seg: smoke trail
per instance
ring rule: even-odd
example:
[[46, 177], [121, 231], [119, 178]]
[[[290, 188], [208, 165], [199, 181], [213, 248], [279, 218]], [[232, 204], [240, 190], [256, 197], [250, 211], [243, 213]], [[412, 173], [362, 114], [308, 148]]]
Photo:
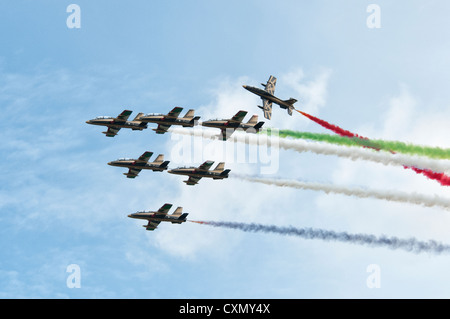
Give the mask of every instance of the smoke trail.
[[[450, 149], [444, 148], [423, 146], [421, 145], [408, 144], [403, 142], [395, 141], [390, 141], [375, 139], [370, 140], [351, 137], [352, 138], [336, 135], [317, 133], [303, 132], [288, 130], [277, 130], [280, 137], [290, 137], [302, 139], [306, 139], [340, 145], [347, 146], [356, 146], [360, 145], [372, 148], [378, 148], [383, 150], [387, 150], [409, 155], [427, 156], [428, 157], [438, 159], [450, 159]], [[261, 130], [261, 133], [271, 134], [271, 129]]]
[[[337, 126], [315, 117], [302, 111], [295, 110], [305, 116], [324, 127], [334, 132], [339, 135], [344, 137], [353, 138], [353, 141], [359, 144], [364, 147], [372, 148], [378, 151], [380, 150], [380, 146], [368, 146], [366, 142], [370, 140], [369, 139], [358, 135], [349, 131], [343, 129]], [[450, 177], [443, 174], [433, 174], [436, 173], [442, 173], [440, 172], [435, 172], [431, 170], [426, 168], [414, 167], [414, 165], [405, 165], [404, 168], [407, 169], [411, 169], [418, 174], [422, 174], [430, 179], [437, 180], [441, 185], [446, 186], [450, 186], [449, 182]], [[388, 150], [392, 153], [396, 153], [393, 150]]]
[[383, 190], [379, 190], [358, 188], [350, 188], [342, 186], [338, 186], [329, 184], [306, 182], [296, 180], [276, 179], [269, 179], [237, 174], [232, 175], [243, 180], [282, 187], [287, 187], [320, 191], [327, 193], [332, 193], [341, 194], [349, 196], [354, 196], [362, 198], [373, 198], [397, 202], [407, 203], [429, 207], [433, 207], [435, 206], [450, 210], [450, 199], [442, 198], [435, 196], [428, 196], [416, 193], [408, 193], [391, 190], [387, 191]]
[[327, 122], [302, 111], [298, 110], [295, 110], [298, 112], [315, 122], [324, 127], [332, 131], [341, 136], [352, 138], [356, 137], [361, 139], [365, 139], [365, 138], [349, 131], [343, 129], [335, 125], [331, 124]]
[[[357, 146], [357, 145], [378, 150], [387, 150], [392, 153], [396, 153], [395, 151], [389, 148], [389, 145], [397, 145], [397, 149], [400, 148], [402, 154], [420, 155], [438, 159], [450, 159], [450, 149], [433, 148], [411, 145], [406, 147], [406, 144], [399, 142], [389, 142], [378, 140], [363, 139], [356, 137], [349, 138], [344, 136], [324, 134], [304, 132], [300, 132], [288, 130], [279, 130], [278, 132], [279, 136], [286, 137], [291, 137], [299, 139], [307, 139], [339, 145], [348, 146]], [[404, 166], [405, 169], [411, 169], [417, 173], [422, 174], [429, 178], [437, 181], [444, 186], [450, 186], [450, 176], [427, 169], [421, 169], [414, 167]], [[261, 132], [268, 134], [271, 134], [272, 130], [268, 129]]]
[[353, 234], [345, 232], [339, 232], [327, 230], [310, 228], [281, 227], [273, 225], [264, 225], [252, 223], [250, 224], [234, 222], [202, 221], [190, 221], [196, 223], [203, 224], [215, 227], [219, 227], [240, 230], [246, 232], [254, 232], [273, 233], [290, 236], [295, 236], [307, 239], [318, 239], [326, 241], [334, 241], [357, 244], [372, 247], [386, 247], [392, 249], [399, 249], [414, 253], [420, 253], [424, 252], [438, 254], [450, 252], [450, 245], [437, 242], [433, 240], [425, 241], [420, 241], [414, 238], [404, 239], [393, 237], [387, 237], [383, 235], [378, 237], [374, 235], [364, 234]]
[[438, 181], [442, 186], [450, 186], [450, 176], [446, 175], [443, 173], [438, 173], [428, 169], [421, 169], [414, 167], [410, 167], [406, 166], [403, 168], [407, 169], [411, 169], [417, 173], [422, 174], [430, 179]]
[[[384, 152], [374, 152], [368, 149], [356, 147], [343, 147], [336, 145], [313, 142], [309, 142], [304, 140], [286, 138], [282, 138], [264, 135], [243, 133], [237, 131], [226, 141], [237, 142], [242, 142], [251, 145], [264, 145], [280, 147], [287, 150], [294, 150], [298, 152], [305, 152], [309, 151], [317, 154], [332, 155], [347, 158], [354, 160], [366, 160], [376, 162], [384, 165], [411, 166], [421, 169], [430, 169], [435, 172], [440, 173], [444, 173], [450, 169], [450, 161], [446, 160], [436, 160], [423, 157], [400, 154], [395, 154]], [[192, 129], [174, 128], [169, 131], [176, 134], [202, 137], [216, 140], [218, 135], [201, 129]]]

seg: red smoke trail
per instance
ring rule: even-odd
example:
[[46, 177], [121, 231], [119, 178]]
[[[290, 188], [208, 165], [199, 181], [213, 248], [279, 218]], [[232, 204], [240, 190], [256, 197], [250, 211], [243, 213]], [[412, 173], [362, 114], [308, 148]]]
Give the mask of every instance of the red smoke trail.
[[[368, 140], [370, 139], [363, 137], [334, 125], [327, 122], [302, 111], [296, 110], [298, 112], [327, 129], [328, 129], [341, 136], [344, 136], [350, 138], [358, 138]], [[438, 181], [441, 185], [446, 186], [450, 186], [450, 177], [442, 173], [437, 173], [432, 171], [428, 169], [421, 169], [414, 167], [404, 166], [405, 169], [411, 169], [417, 173], [422, 174], [431, 179]], [[381, 149], [369, 146], [363, 146], [366, 147], [371, 148], [378, 151]], [[390, 150], [391, 153], [395, 154], [396, 153]]]
[[199, 221], [187, 220], [190, 222], [201, 224], [210, 224], [208, 222], [204, 221]]
[[446, 186], [450, 186], [450, 177], [446, 175], [443, 173], [437, 173], [428, 169], [419, 169], [415, 167], [412, 167], [404, 166], [405, 169], [409, 168], [413, 170], [417, 173], [422, 174], [431, 179], [437, 180], [441, 185]]
[[343, 136], [351, 138], [355, 137], [367, 139], [351, 132], [343, 129], [335, 125], [331, 124], [327, 122], [302, 111], [296, 110], [298, 112], [315, 122], [341, 136]]
[[[359, 135], [343, 129], [338, 126], [331, 124], [327, 122], [302, 111], [296, 110], [298, 112], [315, 122], [341, 136], [347, 137], [350, 138], [356, 138], [363, 139], [369, 141], [369, 139], [365, 137], [359, 136]], [[367, 145], [363, 145], [363, 147], [374, 149], [378, 151], [381, 149]]]

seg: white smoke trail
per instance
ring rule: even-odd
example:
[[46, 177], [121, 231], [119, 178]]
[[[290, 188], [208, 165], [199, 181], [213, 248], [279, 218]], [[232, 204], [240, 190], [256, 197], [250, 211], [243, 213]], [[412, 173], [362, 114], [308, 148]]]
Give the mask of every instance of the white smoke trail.
[[247, 232], [255, 232], [274, 233], [284, 235], [295, 236], [307, 239], [318, 239], [328, 241], [334, 241], [364, 245], [372, 247], [386, 247], [392, 249], [401, 249], [409, 252], [418, 253], [425, 252], [437, 254], [446, 253], [450, 253], [450, 245], [440, 243], [433, 240], [425, 241], [420, 241], [414, 238], [402, 239], [395, 237], [387, 237], [383, 235], [378, 237], [374, 235], [364, 234], [353, 234], [345, 232], [339, 232], [327, 230], [310, 228], [281, 227], [273, 225], [249, 224], [233, 222], [202, 221], [204, 222], [192, 221], [197, 223], [209, 225], [215, 227], [221, 227], [241, 230]]
[[311, 182], [307, 182], [295, 180], [261, 178], [247, 175], [233, 174], [233, 176], [243, 180], [282, 187], [288, 187], [300, 189], [305, 189], [321, 191], [328, 193], [333, 193], [342, 194], [350, 196], [356, 196], [362, 198], [374, 198], [391, 201], [408, 203], [430, 207], [437, 206], [450, 211], [450, 199], [448, 199], [436, 196], [428, 196], [423, 194], [413, 193], [408, 193], [392, 190], [380, 190], [357, 188], [350, 188], [343, 186]]
[[[366, 160], [376, 162], [385, 165], [410, 166], [422, 169], [428, 169], [438, 173], [445, 173], [450, 170], [450, 160], [438, 160], [420, 156], [414, 156], [397, 153], [383, 152], [385, 151], [376, 152], [367, 148], [348, 146], [334, 145], [330, 144], [296, 139], [275, 137], [263, 134], [250, 134], [237, 131], [226, 141], [245, 143], [251, 145], [265, 145], [277, 147], [288, 150], [294, 150], [298, 152], [305, 152], [309, 151], [318, 154], [339, 156], [353, 160]], [[170, 132], [178, 134], [214, 139], [218, 138], [219, 134], [196, 128], [192, 129], [172, 128]]]

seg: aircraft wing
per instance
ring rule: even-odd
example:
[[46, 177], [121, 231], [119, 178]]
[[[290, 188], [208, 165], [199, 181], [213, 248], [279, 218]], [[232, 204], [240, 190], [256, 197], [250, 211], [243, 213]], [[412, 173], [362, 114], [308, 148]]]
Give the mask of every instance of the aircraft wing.
[[266, 99], [262, 98], [263, 105], [262, 110], [263, 108], [264, 116], [265, 118], [270, 120], [271, 119], [272, 109], [272, 102]]
[[117, 116], [116, 120], [123, 121], [127, 121], [132, 112], [133, 111], [127, 110], [125, 110]]
[[167, 215], [167, 214], [171, 208], [172, 206], [172, 204], [169, 204], [167, 203], [163, 205], [157, 212], [158, 215]]
[[167, 117], [173, 118], [177, 118], [183, 109], [184, 108], [178, 107], [176, 107], [172, 109], [167, 115]]
[[116, 127], [108, 126], [108, 130], [106, 132], [102, 132], [108, 137], [114, 137], [119, 132], [120, 128], [121, 127]]
[[133, 178], [137, 177], [141, 170], [141, 169], [130, 168], [128, 172], [123, 174], [126, 175], [127, 178]]
[[266, 85], [265, 86], [265, 91], [273, 95], [275, 91], [276, 81], [278, 80], [273, 76], [271, 74], [268, 80]]
[[201, 178], [202, 177], [196, 177], [190, 176], [188, 180], [187, 181], [183, 181], [188, 185], [196, 185]]
[[154, 221], [150, 220], [147, 225], [146, 228], [146, 230], [152, 231], [155, 230], [160, 223], [160, 221]]
[[152, 129], [158, 134], [163, 134], [167, 132], [171, 125], [162, 124], [158, 124], [158, 126], [156, 129]]
[[198, 169], [203, 170], [209, 170], [212, 165], [213, 165], [214, 161], [206, 161], [198, 167]]
[[141, 155], [138, 160], [139, 161], [144, 162], [148, 162], [150, 158], [153, 154], [153, 152], [149, 152], [147, 151]]
[[248, 112], [240, 110], [242, 111], [238, 111], [228, 122], [241, 123], [247, 114], [247, 113]]

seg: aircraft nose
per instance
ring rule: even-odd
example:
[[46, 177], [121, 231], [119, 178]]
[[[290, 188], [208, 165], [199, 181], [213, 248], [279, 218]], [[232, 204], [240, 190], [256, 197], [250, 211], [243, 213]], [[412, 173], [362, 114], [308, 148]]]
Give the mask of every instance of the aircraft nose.
[[243, 85], [242, 84], [243, 88], [247, 88], [247, 85]]
[[112, 162], [109, 162], [106, 164], [111, 165], [112, 165]]

